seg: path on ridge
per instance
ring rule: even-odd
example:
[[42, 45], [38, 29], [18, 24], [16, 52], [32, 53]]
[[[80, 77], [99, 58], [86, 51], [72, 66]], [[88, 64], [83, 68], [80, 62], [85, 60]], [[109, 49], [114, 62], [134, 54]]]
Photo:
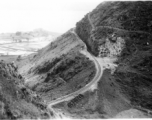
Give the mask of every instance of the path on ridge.
[[89, 22], [92, 27], [92, 31], [96, 29], [95, 28], [101, 27], [106, 28], [115, 29], [116, 30], [120, 30], [125, 32], [136, 33], [141, 33], [145, 34], [152, 35], [151, 33], [143, 31], [138, 30], [138, 31], [127, 30], [115, 27], [107, 26], [97, 26], [99, 27], [94, 26], [92, 22], [90, 17], [90, 13], [88, 13], [88, 16], [87, 14]]

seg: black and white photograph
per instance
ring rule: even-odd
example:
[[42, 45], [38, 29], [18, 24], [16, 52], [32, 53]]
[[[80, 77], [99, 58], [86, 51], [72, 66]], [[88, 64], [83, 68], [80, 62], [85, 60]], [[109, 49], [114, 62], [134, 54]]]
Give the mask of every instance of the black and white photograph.
[[143, 119], [152, 118], [152, 1], [123, 1], [91, 0], [0, 0], [0, 120], [41, 120], [64, 119], [125, 119]]

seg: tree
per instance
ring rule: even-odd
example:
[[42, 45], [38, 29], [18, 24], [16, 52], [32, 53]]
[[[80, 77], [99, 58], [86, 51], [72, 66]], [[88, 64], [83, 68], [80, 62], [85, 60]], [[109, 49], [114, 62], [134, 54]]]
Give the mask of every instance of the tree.
[[21, 32], [16, 32], [16, 35], [19, 36], [23, 33]]

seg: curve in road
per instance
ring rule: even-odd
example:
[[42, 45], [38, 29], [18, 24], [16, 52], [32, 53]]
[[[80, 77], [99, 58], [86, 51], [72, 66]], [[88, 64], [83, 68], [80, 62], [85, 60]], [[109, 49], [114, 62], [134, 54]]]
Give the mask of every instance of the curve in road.
[[85, 51], [87, 54], [85, 54], [86, 56], [90, 58], [90, 59], [94, 61], [96, 69], [96, 73], [92, 81], [86, 85], [86, 86], [82, 88], [77, 91], [74, 92], [70, 94], [57, 99], [52, 101], [48, 103], [49, 105], [50, 106], [51, 106], [58, 103], [65, 101], [67, 101], [78, 95], [87, 91], [91, 86], [91, 85], [100, 80], [101, 76], [102, 76], [103, 70], [98, 62], [95, 58], [95, 57], [92, 56], [89, 52]]

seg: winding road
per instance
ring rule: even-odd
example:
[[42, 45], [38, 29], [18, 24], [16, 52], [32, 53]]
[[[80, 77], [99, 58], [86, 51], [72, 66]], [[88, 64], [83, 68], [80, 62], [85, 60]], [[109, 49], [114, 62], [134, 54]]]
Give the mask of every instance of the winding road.
[[[92, 85], [93, 84], [100, 80], [101, 77], [103, 72], [103, 69], [96, 59], [96, 58], [91, 55], [90, 53], [85, 50], [82, 52], [80, 52], [86, 55], [88, 57], [94, 62], [96, 69], [96, 73], [92, 81], [86, 85], [86, 86], [82, 88], [77, 91], [74, 92], [70, 94], [57, 99], [52, 101], [48, 103], [50, 107], [51, 106], [61, 102], [70, 100], [71, 99], [76, 96], [85, 92], [89, 89], [90, 89], [90, 88]], [[71, 31], [72, 34], [74, 31]]]
[[[85, 47], [83, 51], [79, 51], [83, 54], [87, 56], [86, 57], [90, 58], [90, 61], [91, 59], [94, 63], [96, 68], [96, 73], [94, 77], [91, 82], [86, 85], [82, 88], [72, 93], [61, 97], [55, 100], [49, 102], [48, 104], [48, 108], [50, 108], [53, 112], [55, 115], [53, 115], [57, 118], [61, 118], [61, 115], [54, 110], [52, 106], [59, 103], [70, 100], [77, 96], [78, 95], [83, 93], [89, 90], [90, 90], [91, 86], [95, 84], [101, 79], [103, 72], [103, 66], [100, 64], [99, 63], [97, 59], [87, 51], [85, 43], [84, 42]], [[83, 42], [76, 33], [74, 28], [72, 31], [71, 29], [71, 33], [75, 35], [76, 35], [77, 38]]]

